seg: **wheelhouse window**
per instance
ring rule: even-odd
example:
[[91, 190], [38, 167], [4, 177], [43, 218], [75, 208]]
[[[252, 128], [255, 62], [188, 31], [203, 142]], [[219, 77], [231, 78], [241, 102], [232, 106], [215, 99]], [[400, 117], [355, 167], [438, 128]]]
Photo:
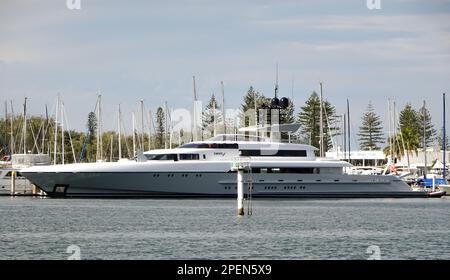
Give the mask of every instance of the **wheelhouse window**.
[[314, 170], [318, 168], [303, 168], [305, 167], [297, 168], [286, 168], [283, 167], [279, 168], [252, 168], [252, 173], [282, 173], [301, 174], [312, 174], [316, 172], [317, 171]]
[[238, 144], [236, 143], [189, 143], [182, 145], [181, 148], [200, 148], [219, 149], [238, 149]]
[[199, 160], [199, 154], [179, 154], [179, 159], [182, 160]]
[[241, 150], [240, 153], [241, 156], [266, 156], [285, 157], [306, 157], [307, 155], [307, 151], [305, 150]]
[[177, 161], [178, 159], [177, 154], [145, 154], [147, 160], [170, 160]]

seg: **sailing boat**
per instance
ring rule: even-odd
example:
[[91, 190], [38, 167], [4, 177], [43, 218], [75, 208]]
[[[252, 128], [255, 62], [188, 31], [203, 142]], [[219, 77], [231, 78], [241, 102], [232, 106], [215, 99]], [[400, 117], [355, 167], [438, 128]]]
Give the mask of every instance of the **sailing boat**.
[[[428, 197], [440, 197], [446, 194], [450, 188], [447, 184], [446, 173], [446, 166], [445, 162], [446, 152], [446, 136], [445, 127], [446, 129], [445, 120], [446, 119], [445, 112], [445, 105], [446, 101], [445, 97], [445, 93], [443, 93], [443, 134], [442, 147], [443, 153], [442, 174], [442, 178], [436, 178], [435, 173], [431, 178], [427, 178], [426, 149], [427, 151], [425, 136], [426, 138], [425, 125], [423, 133], [424, 165], [424, 175], [418, 179], [416, 185], [412, 188], [414, 192], [415, 191], [423, 191], [428, 192]], [[424, 109], [425, 107], [425, 100], [424, 102]], [[423, 117], [424, 121], [425, 121], [425, 116]], [[424, 112], [425, 115], [425, 109]]]
[[446, 102], [445, 93], [443, 93], [443, 125], [442, 146], [443, 154], [442, 159], [443, 159], [442, 163], [443, 165], [442, 172], [442, 176], [444, 184], [439, 184], [438, 187], [438, 191], [434, 193], [440, 192], [438, 193], [444, 193], [444, 195], [450, 195], [450, 185], [448, 185], [448, 183], [446, 173], [447, 169], [446, 162], [446, 127], [445, 122], [446, 118], [445, 113], [445, 104]]

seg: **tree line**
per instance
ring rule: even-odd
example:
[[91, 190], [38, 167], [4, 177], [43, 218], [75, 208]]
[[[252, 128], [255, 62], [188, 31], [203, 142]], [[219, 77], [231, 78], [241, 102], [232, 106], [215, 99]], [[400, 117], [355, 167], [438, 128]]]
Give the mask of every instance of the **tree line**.
[[[119, 159], [118, 135], [117, 131], [107, 131], [97, 135], [98, 118], [94, 112], [90, 112], [87, 117], [85, 132], [66, 130], [62, 136], [60, 128], [56, 129], [55, 119], [36, 116], [27, 117], [26, 133], [24, 133], [23, 115], [6, 116], [0, 120], [0, 154], [5, 155], [12, 153], [23, 153], [25, 145], [27, 153], [47, 153], [52, 155], [52, 160], [55, 153], [55, 133], [58, 129], [56, 137], [56, 163], [62, 163], [62, 140], [64, 136], [64, 157], [67, 162], [92, 162], [99, 159], [99, 148], [103, 151], [101, 160], [115, 160]], [[383, 150], [386, 155], [392, 155], [398, 158], [423, 148], [424, 143], [427, 148], [436, 141], [441, 145], [442, 141], [433, 126], [430, 114], [425, 104], [416, 110], [409, 103], [401, 110], [398, 120], [394, 120], [391, 136], [385, 138], [385, 130], [380, 116], [376, 114], [374, 106], [370, 102], [361, 118], [361, 122], [357, 134], [360, 150]], [[280, 110], [280, 124], [300, 123], [300, 130], [295, 134], [289, 136], [292, 142], [309, 144], [316, 147], [320, 146], [320, 112], [322, 112], [323, 128], [323, 138], [325, 150], [338, 147], [336, 137], [343, 134], [341, 116], [337, 116], [335, 107], [327, 99], [323, 100], [322, 109], [319, 94], [313, 91], [299, 108], [298, 114], [294, 115], [295, 107], [293, 101], [289, 100], [288, 108]], [[219, 131], [224, 131], [224, 126], [228, 127], [227, 133], [234, 133], [238, 127], [246, 127], [252, 124], [247, 112], [257, 108], [264, 108], [270, 105], [271, 99], [251, 86], [244, 95], [239, 111], [239, 117], [240, 123], [233, 122], [222, 115], [222, 108], [213, 93], [201, 114], [201, 139], [210, 137]], [[162, 107], [158, 107], [154, 116], [155, 121], [153, 132], [149, 133], [135, 132], [134, 139], [137, 150], [144, 150], [166, 148], [169, 141], [173, 148], [183, 142], [187, 142], [193, 139], [192, 133], [181, 130], [173, 133], [181, 140], [174, 141], [173, 137], [168, 136], [167, 113]], [[121, 135], [121, 145], [122, 157], [129, 158], [134, 157], [133, 140], [133, 135]], [[281, 138], [286, 140], [287, 134], [283, 133]]]

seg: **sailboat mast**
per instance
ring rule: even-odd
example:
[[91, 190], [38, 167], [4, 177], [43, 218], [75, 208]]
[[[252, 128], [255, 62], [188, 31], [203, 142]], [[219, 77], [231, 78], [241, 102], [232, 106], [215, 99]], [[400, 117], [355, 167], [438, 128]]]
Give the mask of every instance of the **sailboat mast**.
[[132, 114], [132, 130], [133, 136], [132, 134], [133, 148], [133, 158], [136, 154], [136, 150], [135, 137], [135, 116], [133, 111]]
[[27, 127], [27, 107], [26, 109], [27, 103], [27, 97], [25, 97], [24, 103], [23, 108], [24, 106], [24, 110], [23, 117], [24, 117], [23, 124], [23, 153], [25, 154], [27, 153], [26, 149], [26, 145]]
[[58, 118], [59, 104], [60, 100], [59, 99], [60, 97], [58, 92], [57, 99], [55, 114], [55, 125], [54, 142], [54, 163], [56, 166], [57, 156], [57, 144], [58, 126]]
[[100, 160], [104, 159], [103, 158], [103, 141], [102, 133], [103, 135], [102, 124], [102, 96], [100, 93], [99, 98], [99, 130], [100, 148]]
[[427, 171], [427, 154], [426, 135], [426, 102], [424, 99], [423, 104], [423, 117], [422, 115], [423, 121], [423, 142], [424, 160], [424, 179], [426, 179]]
[[347, 124], [348, 141], [348, 154], [349, 164], [351, 160], [351, 141], [350, 134], [351, 136], [350, 121], [350, 112], [349, 101], [347, 98], [347, 118], [348, 126]]
[[45, 105], [46, 118], [43, 125], [43, 132], [42, 134], [41, 145], [42, 152], [44, 155], [45, 151], [45, 139], [47, 126], [48, 120], [48, 116], [47, 105]]
[[197, 111], [196, 113], [197, 100], [196, 85], [195, 76], [193, 76], [193, 95], [194, 101], [193, 108], [193, 112], [192, 131], [192, 137], [195, 142], [197, 139]]
[[10, 135], [11, 133], [10, 140], [10, 153], [11, 155], [14, 154], [15, 150], [14, 152], [15, 141], [13, 129], [13, 121], [14, 116], [12, 100], [10, 100], [11, 111], [10, 116]]
[[144, 144], [144, 101], [142, 100], [140, 101], [141, 105], [141, 134], [142, 132], [141, 137], [141, 147], [142, 151], [145, 149]]
[[320, 127], [319, 142], [320, 140], [319, 147], [320, 157], [323, 157], [323, 137], [324, 139], [323, 130], [323, 103], [322, 86], [322, 82], [320, 82]]
[[226, 134], [226, 123], [225, 110], [225, 106], [224, 89], [224, 84], [222, 80], [221, 83], [221, 95], [222, 111], [222, 115], [224, 131], [224, 134]]
[[97, 131], [97, 147], [96, 160], [102, 159], [102, 126], [101, 107], [101, 94], [98, 94], [97, 115], [98, 120]]
[[167, 101], [165, 101], [165, 115], [164, 132], [164, 149], [167, 149], [167, 135], [168, 125], [167, 121], [168, 122], [167, 105]]
[[119, 161], [122, 157], [121, 142], [121, 112], [120, 105], [119, 103], [118, 118], [118, 147], [119, 157]]
[[64, 106], [64, 102], [61, 102], [61, 148], [62, 164], [66, 163], [65, 162], [64, 139]]
[[113, 160], [113, 134], [111, 134], [110, 139], [110, 162], [114, 161]]
[[152, 114], [150, 110], [148, 112], [148, 121], [149, 119], [148, 128], [148, 135], [149, 137], [148, 150], [151, 150], [151, 138], [152, 132], [151, 134], [152, 124]]
[[[255, 116], [254, 115], [255, 119], [255, 135], [258, 136], [258, 118], [257, 113], [258, 115], [257, 111], [258, 113], [257, 106], [257, 102], [256, 91], [253, 91], [254, 108]], [[269, 109], [269, 114], [271, 114], [270, 110]], [[249, 127], [250, 125], [250, 119], [249, 121]], [[264, 123], [263, 126], [265, 125]]]
[[343, 148], [344, 160], [347, 160], [347, 135], [346, 128], [347, 130], [346, 114], [343, 114]]
[[446, 138], [446, 116], [445, 97], [445, 93], [443, 93], [443, 139], [442, 143], [443, 149], [443, 178], [445, 181], [446, 177]]
[[[5, 100], [5, 132], [8, 128], [8, 102], [9, 101]], [[11, 141], [11, 135], [8, 140], [9, 140], [10, 143]], [[5, 133], [5, 136], [8, 137], [8, 133]], [[10, 150], [11, 148], [11, 147], [8, 142], [9, 148]], [[11, 154], [11, 151], [10, 152]]]
[[389, 97], [388, 102], [388, 107], [389, 125], [388, 137], [389, 145], [389, 160], [392, 160], [393, 156], [393, 142], [392, 125], [392, 118], [391, 101]]
[[[213, 107], [213, 136], [216, 136], [216, 102], [214, 98]], [[213, 95], [214, 97], [214, 92]]]

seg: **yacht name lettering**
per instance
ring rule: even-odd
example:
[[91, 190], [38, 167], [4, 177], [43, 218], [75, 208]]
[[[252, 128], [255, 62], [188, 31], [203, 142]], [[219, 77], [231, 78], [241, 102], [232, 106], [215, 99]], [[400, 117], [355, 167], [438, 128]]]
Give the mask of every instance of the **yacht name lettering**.
[[209, 275], [211, 271], [211, 267], [201, 267], [193, 266], [195, 267], [187, 266], [185, 263], [184, 267], [182, 266], [178, 267], [177, 274], [180, 275], [204, 275], [204, 276], [206, 279]]
[[225, 154], [225, 152], [214, 152], [214, 155], [219, 155], [224, 156]]

